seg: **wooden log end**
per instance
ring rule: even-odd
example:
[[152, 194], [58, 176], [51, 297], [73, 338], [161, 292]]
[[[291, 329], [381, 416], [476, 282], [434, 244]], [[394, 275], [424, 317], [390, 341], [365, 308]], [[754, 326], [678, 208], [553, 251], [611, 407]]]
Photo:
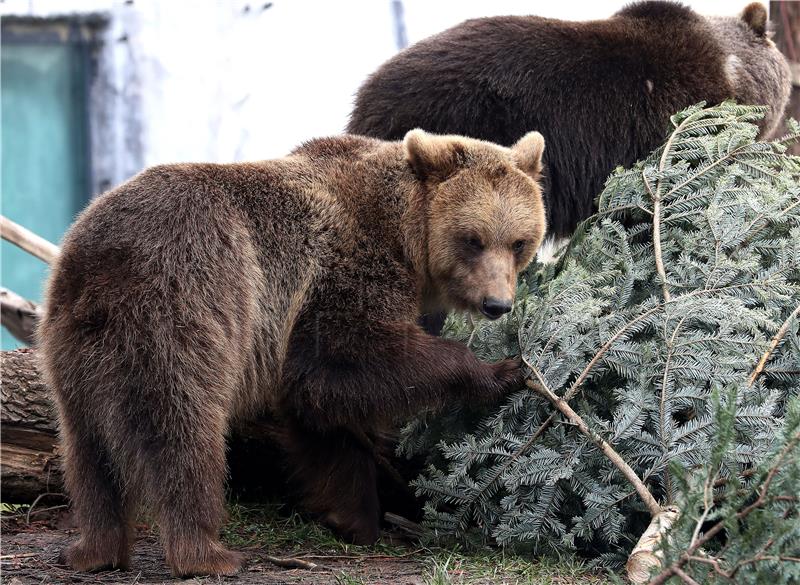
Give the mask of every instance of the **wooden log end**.
[[626, 574], [630, 582], [638, 585], [648, 583], [652, 570], [661, 567], [662, 555], [658, 548], [659, 543], [678, 518], [680, 514], [678, 507], [670, 506], [664, 508], [661, 512], [653, 517], [650, 524], [637, 543], [629, 557], [626, 566]]

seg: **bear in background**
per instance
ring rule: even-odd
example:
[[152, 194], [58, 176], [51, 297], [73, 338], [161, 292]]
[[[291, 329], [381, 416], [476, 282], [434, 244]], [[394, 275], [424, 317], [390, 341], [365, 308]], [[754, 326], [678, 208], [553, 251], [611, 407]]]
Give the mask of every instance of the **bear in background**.
[[647, 1], [629, 5], [607, 20], [572, 22], [529, 16], [508, 16], [470, 20], [416, 44], [394, 56], [370, 76], [358, 92], [347, 132], [392, 140], [403, 136], [409, 129], [418, 127], [432, 132], [455, 133], [509, 145], [532, 128], [542, 133], [547, 143], [543, 184], [550, 236], [569, 237], [577, 224], [595, 211], [594, 201], [608, 176], [617, 165], [628, 166], [649, 154], [667, 138], [670, 115], [703, 100], [713, 105], [731, 97], [741, 103], [765, 105], [769, 108], [761, 127], [766, 138], [779, 126], [791, 88], [789, 65], [767, 35], [767, 11], [761, 4], [753, 3], [738, 17], [703, 17], [677, 2]]
[[510, 148], [456, 136], [436, 136], [414, 129], [400, 143], [348, 136], [310, 141], [283, 159], [253, 163], [163, 165], [148, 170], [91, 203], [68, 232], [47, 286], [44, 314], [38, 333], [44, 374], [56, 397], [64, 452], [65, 479], [80, 529], [80, 539], [62, 552], [62, 561], [79, 570], [129, 566], [133, 519], [139, 507], [150, 507], [159, 526], [168, 564], [175, 575], [228, 574], [238, 571], [243, 558], [220, 544], [218, 531], [224, 520], [225, 436], [234, 424], [270, 412], [285, 426], [285, 449], [307, 509], [353, 542], [370, 543], [378, 537], [380, 512], [375, 482], [377, 462], [363, 441], [384, 427], [451, 400], [492, 401], [520, 386], [522, 373], [516, 358], [493, 364], [480, 362], [464, 345], [425, 334], [414, 322], [424, 307], [471, 310], [496, 319], [511, 309], [518, 274], [537, 252], [547, 225], [538, 181], [544, 142], [539, 133], [528, 133]]

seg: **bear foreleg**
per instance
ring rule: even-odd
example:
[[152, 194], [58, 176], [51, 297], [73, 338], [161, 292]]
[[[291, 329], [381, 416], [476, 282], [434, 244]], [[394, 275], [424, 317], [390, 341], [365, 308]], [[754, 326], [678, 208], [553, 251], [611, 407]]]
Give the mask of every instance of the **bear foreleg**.
[[359, 339], [356, 343], [343, 344], [318, 337], [298, 335], [293, 339], [284, 370], [285, 393], [281, 411], [291, 427], [284, 445], [292, 464], [292, 473], [303, 493], [306, 507], [348, 539], [358, 543], [374, 542], [378, 535], [379, 512], [374, 454], [352, 432], [367, 433], [378, 430], [386, 424], [418, 414], [427, 408], [441, 406], [449, 396], [458, 396], [477, 401], [491, 401], [519, 385], [522, 378], [518, 360], [511, 359], [492, 364], [482, 362], [462, 344], [425, 334], [419, 327], [405, 323], [370, 327], [368, 336], [348, 336], [348, 340]]

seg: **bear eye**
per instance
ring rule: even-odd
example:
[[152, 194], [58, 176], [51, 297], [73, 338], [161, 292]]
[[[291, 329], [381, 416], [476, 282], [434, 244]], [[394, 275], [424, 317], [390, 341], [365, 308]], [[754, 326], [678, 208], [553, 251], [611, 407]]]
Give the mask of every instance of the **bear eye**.
[[468, 248], [474, 251], [481, 251], [485, 248], [479, 237], [471, 236], [464, 239], [465, 243]]
[[513, 243], [512, 248], [514, 253], [521, 253], [524, 248], [526, 244], [526, 240], [518, 240]]

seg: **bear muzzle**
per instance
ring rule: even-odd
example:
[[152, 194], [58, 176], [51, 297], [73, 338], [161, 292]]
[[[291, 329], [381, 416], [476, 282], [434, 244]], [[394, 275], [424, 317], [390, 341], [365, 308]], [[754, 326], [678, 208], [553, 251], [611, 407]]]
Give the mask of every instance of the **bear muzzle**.
[[512, 307], [513, 299], [504, 300], [491, 297], [484, 297], [480, 309], [481, 313], [490, 319], [494, 320], [511, 311]]

